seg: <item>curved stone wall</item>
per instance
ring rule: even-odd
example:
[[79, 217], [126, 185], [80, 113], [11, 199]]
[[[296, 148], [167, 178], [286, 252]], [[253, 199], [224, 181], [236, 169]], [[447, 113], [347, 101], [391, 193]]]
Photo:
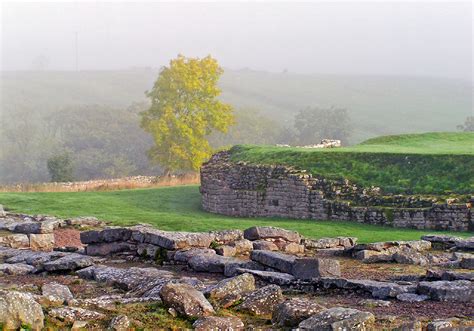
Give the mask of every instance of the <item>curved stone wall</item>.
[[241, 162], [237, 163], [230, 161], [228, 151], [216, 153], [201, 169], [201, 191], [203, 209], [210, 212], [232, 216], [251, 217], [280, 217], [302, 219], [340, 220], [399, 227], [461, 231], [474, 231], [474, 223], [470, 206], [463, 204], [434, 204], [421, 208], [419, 203], [404, 208], [369, 206], [371, 205], [353, 206], [350, 201], [361, 201], [360, 197], [371, 197], [374, 189], [365, 189], [345, 181], [341, 182], [329, 181], [323, 178], [316, 178], [304, 172], [281, 166], [252, 165]]

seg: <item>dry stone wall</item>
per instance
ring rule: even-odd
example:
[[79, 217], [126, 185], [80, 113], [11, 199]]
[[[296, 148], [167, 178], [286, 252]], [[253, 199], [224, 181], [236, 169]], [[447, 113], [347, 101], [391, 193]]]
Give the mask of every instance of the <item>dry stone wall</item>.
[[363, 188], [345, 181], [332, 181], [311, 176], [305, 172], [282, 166], [254, 165], [241, 162], [231, 162], [227, 151], [216, 153], [201, 169], [201, 183], [202, 205], [204, 210], [215, 213], [233, 216], [248, 217], [281, 217], [301, 219], [321, 219], [351, 221], [362, 223], [385, 225], [396, 227], [460, 231], [474, 231], [471, 204], [455, 204], [435, 203], [425, 199], [398, 196], [389, 198], [400, 203], [381, 206], [373, 205], [378, 202], [382, 203], [384, 199], [379, 193], [377, 188]]

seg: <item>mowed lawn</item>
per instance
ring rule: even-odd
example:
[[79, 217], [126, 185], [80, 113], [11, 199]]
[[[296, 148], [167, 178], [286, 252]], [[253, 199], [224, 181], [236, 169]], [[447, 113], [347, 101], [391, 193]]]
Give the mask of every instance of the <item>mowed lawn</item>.
[[[98, 192], [15, 193], [0, 193], [0, 202], [7, 210], [29, 214], [52, 215], [63, 218], [82, 216], [94, 216], [110, 222], [115, 225], [129, 225], [141, 223], [149, 223], [162, 230], [199, 231], [205, 231], [223, 229], [244, 229], [255, 225], [266, 226], [275, 226], [298, 231], [305, 236], [311, 238], [346, 236], [355, 236], [362, 242], [384, 241], [391, 240], [410, 240], [419, 239], [421, 235], [435, 232], [406, 229], [399, 229], [348, 222], [312, 220], [301, 220], [274, 218], [236, 218], [213, 214], [205, 212], [201, 209], [199, 187], [194, 185], [161, 188]], [[460, 236], [469, 236], [473, 233], [450, 233]]]

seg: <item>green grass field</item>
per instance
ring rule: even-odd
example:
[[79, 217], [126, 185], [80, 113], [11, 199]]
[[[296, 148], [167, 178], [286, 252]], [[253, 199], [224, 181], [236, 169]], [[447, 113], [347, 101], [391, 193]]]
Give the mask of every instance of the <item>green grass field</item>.
[[[361, 242], [367, 242], [393, 240], [410, 240], [419, 239], [421, 235], [435, 232], [406, 229], [400, 229], [347, 222], [333, 221], [328, 221], [256, 218], [236, 218], [208, 213], [201, 210], [198, 186], [179, 186], [165, 188], [115, 191], [105, 192], [17, 193], [0, 193], [0, 203], [10, 210], [30, 214], [53, 215], [64, 218], [79, 216], [95, 216], [101, 219], [110, 221], [116, 225], [128, 225], [142, 223], [149, 223], [162, 230], [205, 231], [221, 229], [244, 229], [255, 225], [270, 226], [275, 226], [298, 231], [305, 236], [311, 238], [346, 236], [357, 236]], [[454, 233], [459, 236], [467, 236], [467, 233]]]
[[400, 193], [433, 194], [472, 194], [474, 190], [474, 132], [462, 132], [460, 133], [432, 133], [385, 136], [368, 140], [358, 145], [350, 147], [327, 149], [313, 149], [267, 146], [236, 146], [231, 149], [232, 154], [231, 158], [235, 161], [245, 161], [257, 164], [279, 164], [307, 170], [314, 175], [320, 175], [330, 178], [346, 178], [365, 187], [372, 186], [380, 186], [385, 192]]

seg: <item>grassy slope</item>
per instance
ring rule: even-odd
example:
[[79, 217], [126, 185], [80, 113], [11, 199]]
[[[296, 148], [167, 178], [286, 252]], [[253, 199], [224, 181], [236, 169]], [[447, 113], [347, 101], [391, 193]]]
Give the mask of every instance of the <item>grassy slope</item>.
[[[347, 222], [331, 221], [311, 221], [284, 219], [235, 218], [207, 213], [201, 210], [200, 203], [200, 196], [197, 186], [182, 186], [166, 188], [114, 191], [110, 192], [50, 193], [0, 193], [0, 203], [4, 204], [7, 208], [14, 211], [32, 214], [45, 214], [54, 215], [65, 218], [70, 217], [92, 215], [119, 225], [126, 225], [146, 222], [165, 230], [202, 231], [221, 229], [243, 229], [256, 225], [276, 226], [298, 231], [304, 235], [313, 238], [343, 236], [356, 236], [363, 242], [391, 240], [404, 240], [419, 239], [422, 234], [434, 232], [405, 229], [398, 229]], [[466, 233], [456, 234], [466, 236]]]
[[[256, 108], [275, 119], [292, 122], [295, 113], [302, 108], [309, 106], [335, 106], [348, 108], [355, 123], [354, 141], [358, 142], [368, 138], [384, 134], [432, 131], [453, 131], [457, 125], [463, 123], [465, 118], [471, 114], [472, 88], [467, 82], [429, 78], [377, 76], [307, 75], [284, 73], [271, 73], [247, 70], [226, 70], [220, 82], [223, 100], [232, 104], [236, 107], [249, 107]], [[144, 91], [150, 89], [158, 71], [148, 70], [125, 70], [120, 71], [49, 72], [2, 72], [0, 76], [2, 85], [2, 105], [1, 109], [15, 111], [19, 106], [28, 105], [36, 112], [45, 113], [68, 105], [87, 104], [102, 104], [117, 107], [125, 107], [136, 101], [145, 100]]]
[[389, 136], [371, 139], [357, 146], [334, 149], [318, 149], [286, 148], [270, 146], [237, 146], [232, 149], [232, 158], [236, 161], [247, 161], [252, 163], [289, 165], [302, 169], [306, 169], [313, 174], [325, 176], [331, 178], [339, 178], [343, 177], [365, 186], [381, 186], [385, 191], [398, 193], [410, 191], [417, 193], [441, 193], [453, 191], [459, 193], [468, 194], [474, 192], [474, 133], [425, 133], [427, 134]]

